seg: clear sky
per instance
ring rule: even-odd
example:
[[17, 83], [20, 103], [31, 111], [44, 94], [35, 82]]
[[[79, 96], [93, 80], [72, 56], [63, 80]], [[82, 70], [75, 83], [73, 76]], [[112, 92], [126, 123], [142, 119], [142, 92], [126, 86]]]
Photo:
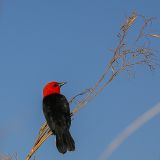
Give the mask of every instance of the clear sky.
[[[127, 15], [134, 11], [147, 16], [157, 17], [158, 21], [160, 20], [160, 14], [159, 10], [160, 0], [133, 0], [135, 1], [123, 0], [119, 1], [115, 0], [110, 1], [104, 0], [44, 0], [0, 0], [0, 110], [0, 152], [7, 154], [17, 153], [20, 159], [24, 159], [33, 144], [41, 125], [44, 121], [44, 117], [42, 111], [42, 90], [44, 85], [48, 82], [53, 80], [60, 81], [68, 81], [68, 84], [63, 87], [62, 92], [68, 99], [77, 93], [85, 89], [93, 86], [103, 72], [109, 59], [110, 50], [116, 46], [116, 35], [120, 27]], [[132, 79], [128, 79], [123, 73], [98, 96], [75, 116], [72, 122], [71, 131], [76, 143], [76, 151], [62, 155], [56, 150], [54, 137], [50, 137], [42, 146], [35, 155], [38, 160], [97, 160], [107, 146], [116, 135], [137, 117], [159, 102], [160, 102], [160, 75], [159, 70], [152, 72], [147, 71], [146, 68], [136, 69], [136, 77]], [[133, 135], [126, 140], [110, 158], [110, 160], [122, 160], [127, 159], [132, 160], [139, 159], [152, 160], [160, 160], [160, 115], [152, 120], [141, 128]], [[160, 40], [152, 38], [152, 41], [155, 45], [158, 51]], [[160, 23], [156, 23], [155, 28], [155, 32], [160, 33]], [[74, 105], [70, 107], [74, 109]], [[156, 55], [159, 56], [159, 51]]]

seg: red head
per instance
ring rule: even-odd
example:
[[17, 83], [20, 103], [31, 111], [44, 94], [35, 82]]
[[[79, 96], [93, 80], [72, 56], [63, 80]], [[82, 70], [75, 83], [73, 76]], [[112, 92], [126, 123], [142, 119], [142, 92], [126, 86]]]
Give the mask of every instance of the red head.
[[51, 94], [60, 94], [60, 87], [64, 85], [65, 84], [67, 83], [65, 82], [60, 82], [62, 83], [56, 82], [51, 82], [49, 83], [44, 87], [43, 92], [43, 97], [45, 97]]

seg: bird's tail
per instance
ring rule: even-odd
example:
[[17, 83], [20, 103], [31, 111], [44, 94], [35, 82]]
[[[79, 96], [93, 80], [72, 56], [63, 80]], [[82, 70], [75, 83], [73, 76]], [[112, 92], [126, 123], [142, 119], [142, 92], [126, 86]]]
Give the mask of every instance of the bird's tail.
[[74, 151], [75, 149], [75, 143], [68, 129], [63, 132], [56, 134], [56, 145], [59, 152], [64, 154], [65, 152], [66, 154], [67, 150], [70, 151]]

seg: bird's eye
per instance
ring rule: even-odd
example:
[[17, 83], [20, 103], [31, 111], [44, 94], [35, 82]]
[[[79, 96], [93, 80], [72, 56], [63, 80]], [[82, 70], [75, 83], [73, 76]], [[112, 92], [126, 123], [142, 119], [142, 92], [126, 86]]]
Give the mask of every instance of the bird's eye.
[[59, 85], [57, 84], [52, 85], [55, 87], [56, 87]]

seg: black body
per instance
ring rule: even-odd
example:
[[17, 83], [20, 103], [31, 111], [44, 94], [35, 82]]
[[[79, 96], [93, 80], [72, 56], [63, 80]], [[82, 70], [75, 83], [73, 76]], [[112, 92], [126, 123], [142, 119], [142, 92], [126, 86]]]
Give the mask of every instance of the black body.
[[56, 145], [59, 152], [63, 153], [63, 154], [67, 152], [67, 150], [70, 151], [74, 151], [75, 149], [75, 144], [73, 139], [69, 131], [69, 130], [71, 123], [71, 118], [69, 104], [67, 100], [64, 95], [58, 94], [52, 94], [43, 98], [43, 111], [48, 125], [52, 131], [56, 136]]

